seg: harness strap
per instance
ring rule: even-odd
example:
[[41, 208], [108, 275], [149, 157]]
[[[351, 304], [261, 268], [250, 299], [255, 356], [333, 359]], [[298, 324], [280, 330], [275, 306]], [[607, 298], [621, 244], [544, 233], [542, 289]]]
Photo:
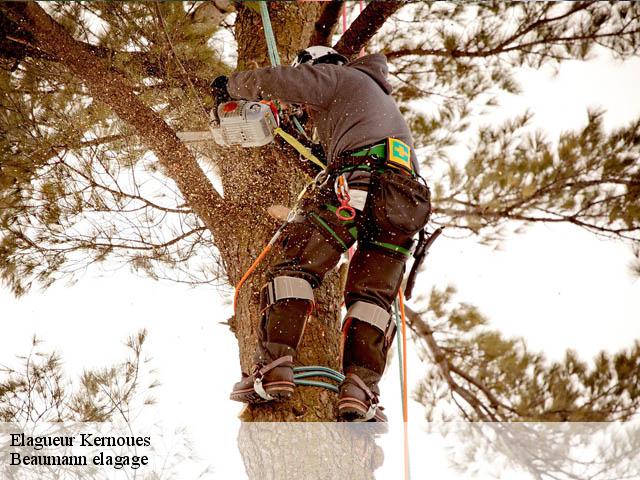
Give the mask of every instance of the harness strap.
[[391, 316], [386, 310], [374, 304], [362, 301], [358, 301], [351, 305], [351, 306], [348, 310], [345, 318], [354, 318], [370, 324], [383, 332], [387, 330]]
[[357, 157], [368, 156], [374, 155], [382, 159], [386, 157], [386, 143], [381, 143], [364, 148], [353, 153], [347, 154], [345, 155]]
[[262, 381], [265, 374], [277, 367], [282, 366], [286, 366], [293, 367], [293, 358], [290, 354], [279, 358], [264, 366], [258, 364], [254, 366], [253, 377], [254, 375], [254, 390], [262, 399], [269, 401], [275, 398], [265, 391]]
[[309, 282], [301, 278], [286, 276], [277, 276], [270, 282], [265, 285], [266, 292], [267, 306], [270, 306], [283, 299], [292, 298], [308, 300], [313, 303], [314, 299], [313, 288]]
[[365, 416], [362, 421], [366, 422], [374, 418], [376, 414], [378, 407], [378, 396], [373, 392], [369, 388], [359, 376], [355, 374], [351, 373], [347, 373], [345, 380], [345, 382], [350, 382], [354, 384], [363, 391], [371, 402]]
[[274, 134], [275, 133], [279, 135], [297, 151], [304, 157], [322, 169], [326, 169], [326, 165], [322, 162], [308, 149], [300, 142], [294, 137], [279, 127], [274, 130]]

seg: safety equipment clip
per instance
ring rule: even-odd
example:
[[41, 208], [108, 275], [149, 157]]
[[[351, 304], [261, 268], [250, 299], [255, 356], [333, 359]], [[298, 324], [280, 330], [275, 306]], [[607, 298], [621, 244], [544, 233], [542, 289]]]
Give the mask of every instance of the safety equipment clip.
[[[341, 221], [350, 221], [354, 219], [356, 215], [356, 210], [349, 203], [351, 198], [350, 197], [348, 184], [345, 178], [344, 174], [337, 176], [334, 187], [336, 195], [341, 205], [336, 209], [335, 214]], [[342, 212], [346, 212], [347, 215], [343, 215]]]

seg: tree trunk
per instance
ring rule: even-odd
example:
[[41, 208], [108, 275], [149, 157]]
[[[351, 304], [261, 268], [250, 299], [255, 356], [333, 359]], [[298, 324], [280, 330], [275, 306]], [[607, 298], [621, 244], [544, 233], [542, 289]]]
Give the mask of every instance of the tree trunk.
[[[266, 244], [278, 224], [267, 215], [267, 208], [274, 204], [292, 205], [306, 181], [299, 166], [297, 155], [292, 149], [278, 145], [255, 149], [226, 149], [216, 160], [225, 193], [224, 200], [213, 188], [191, 154], [162, 119], [136, 97], [131, 86], [123, 76], [108, 69], [96, 55], [76, 41], [39, 6], [32, 2], [4, 7], [19, 25], [33, 34], [38, 46], [81, 78], [96, 99], [111, 107], [121, 119], [135, 127], [142, 141], [155, 153], [167, 176], [174, 180], [188, 204], [212, 232], [230, 282], [234, 286]], [[355, 429], [326, 426], [314, 434], [315, 446], [300, 444], [300, 435], [291, 435], [263, 424], [266, 429], [258, 430], [241, 427], [239, 446], [250, 478], [290, 478], [286, 473], [307, 478], [336, 478], [347, 473], [354, 479], [373, 479], [373, 470], [383, 462], [371, 434], [362, 435]], [[315, 293], [317, 307], [307, 326], [296, 363], [302, 365], [321, 365], [339, 369], [340, 311], [343, 283], [339, 272], [331, 272]], [[298, 388], [291, 401], [246, 408], [242, 415], [243, 421], [256, 422], [335, 422], [335, 395], [327, 390], [310, 387]], [[269, 6], [274, 30], [283, 63], [289, 63], [297, 51], [307, 46], [323, 6], [321, 2], [271, 2]], [[264, 274], [271, 255], [242, 289], [234, 322], [240, 350], [240, 362], [244, 371], [249, 370], [257, 339], [259, 290], [264, 283]], [[268, 56], [260, 16], [239, 3], [236, 35], [238, 43], [238, 69], [244, 69], [267, 65]], [[308, 463], [300, 463], [301, 448], [323, 465], [318, 474], [310, 474]], [[232, 359], [219, 359], [220, 364], [228, 364]], [[274, 474], [265, 477], [267, 470]]]
[[[238, 445], [248, 477], [253, 480], [292, 478], [322, 479], [347, 477], [359, 480], [374, 479], [374, 470], [382, 464], [383, 454], [375, 442], [371, 427], [348, 428], [340, 424], [304, 426], [243, 423], [239, 430]], [[265, 210], [274, 203], [292, 206], [305, 181], [297, 165], [297, 154], [288, 148], [266, 147], [259, 150], [237, 150], [227, 155], [220, 163], [226, 199], [243, 206], [245, 214], [237, 226], [236, 237], [238, 252], [226, 266], [230, 277], [235, 283], [265, 245], [275, 226]], [[325, 278], [322, 286], [315, 291], [317, 308], [307, 325], [296, 361], [298, 365], [323, 365], [336, 369], [340, 368], [339, 352], [342, 288], [341, 272], [334, 271]], [[241, 418], [244, 422], [335, 422], [336, 394], [313, 387], [298, 387], [291, 401], [244, 408]], [[270, 2], [270, 14], [282, 61], [287, 64], [299, 50], [307, 46], [320, 12], [320, 2]], [[265, 263], [240, 293], [235, 325], [240, 349], [240, 361], [245, 372], [249, 369], [257, 338], [259, 290], [264, 283]], [[260, 16], [240, 4], [236, 26], [239, 70], [269, 65]]]
[[[220, 162], [226, 198], [243, 207], [244, 215], [237, 225], [236, 238], [238, 249], [234, 256], [227, 256], [227, 271], [231, 279], [236, 283], [266, 244], [276, 225], [266, 214], [266, 209], [273, 204], [293, 205], [295, 198], [306, 182], [298, 166], [297, 154], [292, 149], [269, 146], [258, 150], [254, 149], [237, 150]], [[296, 363], [302, 365], [322, 365], [339, 370], [339, 342], [340, 302], [342, 294], [340, 275], [333, 271], [315, 292], [317, 308], [307, 325]], [[287, 65], [299, 50], [307, 46], [321, 7], [320, 2], [269, 2], [270, 15], [282, 62]], [[292, 400], [285, 403], [246, 408], [241, 418], [246, 421], [335, 421], [335, 395], [331, 392], [310, 387], [298, 388]], [[257, 336], [259, 289], [264, 283], [264, 274], [268, 259], [263, 266], [241, 290], [236, 320], [236, 331], [239, 343], [241, 364], [244, 371], [249, 370]], [[240, 4], [236, 26], [238, 46], [238, 70], [269, 65], [260, 15]], [[261, 235], [255, 235], [258, 228]]]
[[[224, 187], [225, 199], [220, 197], [207, 179], [189, 150], [179, 141], [174, 132], [156, 113], [137, 98], [126, 78], [116, 72], [110, 71], [101, 60], [80, 42], [76, 41], [36, 3], [7, 3], [2, 8], [20, 27], [32, 34], [39, 48], [67, 67], [85, 83], [95, 99], [111, 107], [120, 118], [134, 127], [142, 140], [156, 155], [166, 175], [175, 181], [186, 201], [213, 234], [231, 284], [235, 285], [265, 245], [277, 226], [265, 211], [272, 204], [292, 205], [306, 181], [299, 167], [297, 155], [292, 149], [278, 145], [255, 149], [225, 149], [216, 160]], [[328, 274], [322, 287], [316, 291], [317, 309], [307, 327], [297, 360], [298, 364], [308, 365], [315, 364], [339, 369], [339, 327], [342, 290], [338, 272]], [[270, 2], [269, 7], [274, 31], [283, 63], [288, 63], [299, 49], [306, 47], [322, 8], [321, 2]], [[328, 391], [311, 388], [300, 388], [290, 402], [247, 409], [242, 418], [248, 421], [334, 421], [335, 396]], [[242, 289], [235, 322], [242, 368], [248, 371], [256, 344], [258, 320], [258, 294], [269, 258]], [[268, 57], [260, 15], [239, 3], [236, 30], [238, 42], [238, 69], [268, 65]]]
[[242, 423], [238, 438], [238, 444], [244, 463], [247, 476], [250, 480], [271, 480], [294, 479], [316, 480], [335, 479], [364, 480], [373, 480], [376, 469], [382, 465], [384, 458], [384, 452], [375, 442], [375, 438], [380, 432], [379, 424], [321, 423], [274, 424], [268, 423]]

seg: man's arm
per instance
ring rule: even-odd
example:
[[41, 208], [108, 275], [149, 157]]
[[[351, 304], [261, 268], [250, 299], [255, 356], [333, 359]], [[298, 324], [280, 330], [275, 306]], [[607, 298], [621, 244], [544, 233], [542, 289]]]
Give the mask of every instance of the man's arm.
[[318, 108], [326, 108], [335, 96], [338, 80], [338, 68], [345, 68], [339, 66], [323, 64], [313, 66], [304, 64], [296, 67], [281, 66], [264, 68], [235, 73], [230, 75], [227, 88], [230, 95], [234, 98], [242, 98], [250, 100], [268, 100], [277, 99], [289, 103], [296, 103], [312, 105]]

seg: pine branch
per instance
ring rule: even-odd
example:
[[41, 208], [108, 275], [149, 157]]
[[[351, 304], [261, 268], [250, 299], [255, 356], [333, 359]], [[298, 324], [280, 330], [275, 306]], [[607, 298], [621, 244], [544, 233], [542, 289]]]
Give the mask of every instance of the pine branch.
[[141, 138], [156, 155], [166, 174], [175, 181], [186, 201], [199, 216], [210, 231], [218, 238], [220, 247], [233, 239], [233, 228], [226, 219], [230, 207], [214, 188], [200, 167], [192, 154], [178, 138], [173, 130], [154, 111], [139, 100], [133, 92], [132, 88], [120, 74], [108, 70], [97, 57], [83, 45], [75, 40], [36, 3], [12, 3], [1, 6], [14, 21], [32, 34], [37, 43], [38, 48], [55, 56], [68, 68], [86, 84], [95, 98], [112, 108], [121, 119], [135, 128]]
[[[27, 57], [57, 62], [61, 60], [58, 57], [45, 49], [38, 46], [36, 41], [30, 33], [25, 31], [23, 27], [19, 27], [17, 23], [12, 21], [0, 11], [0, 57], [21, 61]], [[148, 76], [159, 78], [166, 78], [169, 73], [166, 64], [148, 52], [140, 51], [118, 51], [102, 46], [95, 45], [75, 39], [78, 44], [98, 58], [111, 64], [117, 59], [119, 63], [128, 65], [143, 72]], [[172, 77], [186, 85], [191, 82], [201, 94], [209, 94], [209, 80], [200, 78], [191, 74], [186, 75], [180, 72], [171, 72]], [[110, 69], [125, 75], [122, 71], [111, 65]], [[185, 60], [186, 67], [189, 62]]]
[[370, 3], [356, 19], [333, 47], [335, 49], [342, 54], [348, 56], [354, 55], [364, 47], [384, 24], [388, 18], [408, 2], [403, 1], [376, 1]]
[[[426, 321], [422, 318], [418, 312], [405, 305], [405, 311], [409, 321], [409, 325], [425, 342], [444, 379], [447, 383], [452, 392], [460, 396], [473, 410], [481, 421], [496, 421], [505, 420], [498, 413], [494, 405], [501, 405], [494, 396], [487, 396], [492, 405], [487, 405], [476, 395], [469, 389], [463, 387], [453, 378], [452, 373], [460, 373], [459, 369], [452, 369], [452, 365], [450, 361], [438, 344], [433, 335], [433, 331]], [[463, 415], [467, 415], [463, 407], [456, 402]], [[482, 391], [489, 390], [485, 387]]]

